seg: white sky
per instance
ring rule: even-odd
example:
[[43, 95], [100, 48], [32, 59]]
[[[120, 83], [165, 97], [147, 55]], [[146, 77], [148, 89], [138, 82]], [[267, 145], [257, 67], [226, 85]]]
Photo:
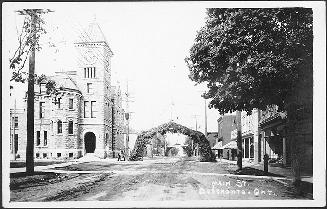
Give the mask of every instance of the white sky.
[[[53, 4], [43, 8], [49, 8], [55, 12], [45, 15], [47, 23], [48, 33], [44, 38], [44, 42], [51, 41], [58, 46], [51, 48], [45, 43], [42, 51], [36, 55], [36, 73], [49, 75], [56, 71], [69, 70], [74, 66], [70, 55], [74, 52], [72, 44], [77, 34], [95, 17], [101, 28], [114, 54], [112, 61], [112, 82], [114, 86], [119, 81], [122, 89], [126, 91], [126, 81], [129, 80], [129, 89], [134, 102], [129, 104], [132, 112], [131, 127], [137, 130], [148, 129], [152, 127], [169, 121], [172, 116], [177, 122], [195, 129], [195, 119], [193, 115], [197, 115], [199, 130], [204, 131], [204, 99], [200, 97], [202, 88], [196, 86], [188, 77], [188, 69], [184, 61], [194, 41], [197, 31], [205, 24], [205, 8], [196, 6], [172, 3], [165, 4], [149, 3], [140, 4], [136, 3], [94, 3], [90, 4], [84, 3], [78, 3], [71, 6], [61, 6], [64, 4]], [[10, 22], [5, 29], [11, 33], [11, 37], [16, 37], [15, 26], [20, 27], [22, 17], [13, 12], [17, 8], [7, 11], [6, 23]], [[208, 131], [216, 131], [218, 114], [216, 110], [208, 110]], [[15, 93], [17, 99], [17, 107], [20, 107], [20, 100], [23, 90]], [[15, 44], [15, 38], [11, 40]], [[172, 109], [172, 100], [174, 104]]]
[[[101, 28], [114, 54], [112, 61], [112, 84], [115, 85], [119, 81], [124, 92], [126, 88], [126, 81], [129, 80], [129, 90], [133, 97], [134, 102], [130, 104], [130, 111], [134, 112], [131, 118], [131, 127], [137, 130], [145, 130], [169, 121], [172, 115], [176, 122], [194, 129], [196, 121], [194, 115], [197, 115], [198, 130], [204, 132], [204, 99], [200, 96], [205, 86], [194, 86], [195, 83], [188, 78], [189, 71], [184, 61], [187, 56], [196, 36], [196, 32], [205, 24], [205, 10], [209, 3], [189, 2], [180, 3], [176, 2], [116, 3], [79, 3], [32, 3], [6, 4], [3, 11], [3, 25], [5, 29], [4, 40], [3, 57], [9, 57], [15, 47], [16, 39], [15, 26], [19, 28], [22, 17], [17, 15], [14, 11], [23, 8], [48, 8], [55, 11], [45, 15], [47, 23], [48, 33], [44, 38], [45, 41], [52, 41], [58, 46], [53, 49], [44, 44], [43, 50], [36, 55], [36, 73], [50, 75], [55, 71], [70, 70], [73, 66], [70, 54], [74, 53], [72, 44], [82, 27], [86, 27], [91, 20], [95, 17]], [[208, 109], [208, 131], [217, 131], [217, 120], [219, 116], [218, 111], [213, 109]], [[15, 85], [16, 90], [14, 93], [19, 107], [23, 91]], [[224, 4], [213, 2], [208, 7], [217, 7]], [[235, 2], [227, 5], [237, 7], [241, 4]]]

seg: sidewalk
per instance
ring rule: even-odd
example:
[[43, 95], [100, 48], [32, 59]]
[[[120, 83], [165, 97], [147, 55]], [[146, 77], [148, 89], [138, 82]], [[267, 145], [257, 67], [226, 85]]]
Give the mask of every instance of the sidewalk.
[[[117, 158], [111, 158], [101, 159], [92, 155], [88, 155], [90, 156], [85, 156], [81, 158], [73, 160], [74, 161], [64, 162], [60, 162], [49, 165], [43, 166], [35, 166], [34, 169], [35, 172], [46, 172], [47, 170], [51, 171], [56, 170], [53, 168], [58, 168], [65, 167], [70, 165], [83, 163], [95, 161], [102, 161], [121, 164], [128, 163], [130, 163], [130, 161], [117, 161]], [[21, 173], [26, 172], [26, 167], [21, 167], [17, 168], [10, 168], [10, 173]]]
[[[293, 172], [291, 168], [285, 168], [272, 166], [268, 165], [268, 172], [275, 174], [281, 175], [291, 179], [293, 176]], [[242, 162], [242, 166], [245, 167], [250, 167], [261, 170], [263, 171], [264, 169], [263, 163], [258, 164], [254, 164], [254, 162], [250, 162], [247, 160], [243, 160]], [[301, 177], [301, 181], [311, 183], [312, 185], [313, 181], [313, 177], [312, 175], [304, 174]], [[237, 161], [233, 161], [224, 159], [217, 159], [217, 162], [220, 162], [232, 164], [236, 165], [237, 163]]]
[[[35, 172], [46, 171], [44, 170], [51, 169], [57, 167], [61, 167], [70, 166], [68, 165], [83, 163], [83, 161], [81, 161], [75, 160], [77, 161], [72, 161], [63, 163], [59, 163], [43, 166], [35, 166], [34, 169]], [[26, 167], [20, 167], [18, 168], [10, 168], [10, 174], [15, 173], [21, 173], [26, 172]]]

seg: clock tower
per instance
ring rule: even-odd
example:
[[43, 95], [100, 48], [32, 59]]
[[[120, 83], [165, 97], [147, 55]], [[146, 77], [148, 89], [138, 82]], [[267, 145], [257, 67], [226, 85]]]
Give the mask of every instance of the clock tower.
[[94, 21], [89, 24], [87, 28], [82, 30], [74, 45], [77, 52], [77, 58], [76, 56], [77, 66], [76, 83], [83, 95], [80, 107], [80, 135], [82, 148], [84, 149], [84, 154], [92, 153], [97, 156], [103, 158], [110, 155], [114, 149], [110, 146], [113, 139], [110, 137], [112, 128], [111, 113], [111, 65], [111, 58], [113, 54], [99, 25]]

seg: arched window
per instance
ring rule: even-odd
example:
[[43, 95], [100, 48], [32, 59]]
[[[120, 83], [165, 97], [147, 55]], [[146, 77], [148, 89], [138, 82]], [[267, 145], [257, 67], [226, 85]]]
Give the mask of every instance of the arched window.
[[62, 121], [60, 120], [58, 120], [57, 125], [57, 132], [58, 134], [62, 133]]
[[73, 134], [73, 122], [71, 119], [68, 123], [68, 134]]

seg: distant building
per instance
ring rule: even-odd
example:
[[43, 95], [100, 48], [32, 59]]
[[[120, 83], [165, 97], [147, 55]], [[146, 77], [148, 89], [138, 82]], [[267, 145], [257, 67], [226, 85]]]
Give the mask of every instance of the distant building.
[[207, 135], [207, 140], [209, 141], [210, 145], [211, 148], [215, 146], [215, 145], [218, 141], [218, 132], [208, 132]]
[[[54, 95], [47, 94], [45, 84], [35, 85], [35, 91], [34, 138], [34, 152], [36, 158], [78, 158], [88, 153], [93, 153], [100, 158], [104, 158], [115, 155], [113, 153], [123, 149], [124, 148], [123, 135], [123, 129], [124, 123], [123, 116], [124, 112], [121, 106], [121, 94], [120, 90], [113, 90], [111, 86], [111, 58], [113, 54], [98, 24], [93, 21], [86, 30], [74, 44], [77, 54], [76, 60], [77, 60], [76, 70], [70, 71], [58, 72], [53, 76], [47, 78], [55, 81], [58, 92]], [[17, 111], [15, 115], [18, 115], [18, 127], [15, 128], [11, 127], [11, 132], [16, 132], [10, 136], [15, 138], [15, 148], [19, 156], [24, 158], [26, 151], [26, 117], [26, 109]], [[12, 124], [16, 124], [17, 119], [13, 116]], [[14, 114], [13, 109], [10, 114]]]
[[[19, 155], [23, 154], [20, 151], [22, 147], [26, 147], [26, 140], [27, 135], [26, 128], [26, 119], [27, 121], [26, 114], [26, 110], [24, 109], [10, 109], [10, 148], [11, 154], [15, 154], [18, 157], [22, 157]], [[25, 140], [21, 140], [21, 139], [25, 139]]]
[[[231, 134], [231, 133], [235, 128], [236, 130], [236, 115], [234, 114], [230, 115], [226, 115], [222, 116], [217, 120], [218, 124], [218, 141], [217, 143], [221, 141], [222, 142], [222, 146], [226, 145], [236, 139], [232, 139]], [[231, 159], [234, 157], [236, 157], [236, 154], [234, 150], [232, 154], [232, 151], [228, 149], [225, 149], [221, 151], [220, 150], [219, 155], [222, 154], [222, 157], [226, 159]]]

